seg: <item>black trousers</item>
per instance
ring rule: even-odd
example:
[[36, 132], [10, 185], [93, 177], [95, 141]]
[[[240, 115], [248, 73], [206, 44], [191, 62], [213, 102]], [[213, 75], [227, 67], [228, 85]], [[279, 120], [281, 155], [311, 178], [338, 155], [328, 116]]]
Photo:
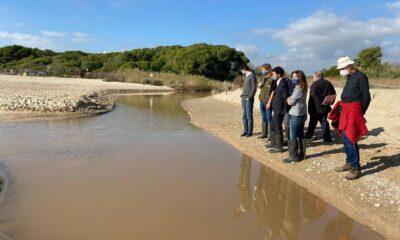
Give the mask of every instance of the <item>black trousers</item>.
[[310, 119], [309, 124], [306, 135], [307, 138], [311, 138], [314, 136], [314, 132], [318, 122], [321, 124], [322, 131], [323, 135], [323, 140], [326, 141], [331, 141], [330, 127], [327, 118], [327, 114], [323, 114], [320, 113], [316, 114], [310, 114]]
[[282, 127], [283, 122], [285, 114], [284, 113], [282, 114], [275, 114], [274, 112], [272, 119], [272, 128], [275, 133], [282, 133], [283, 128]]

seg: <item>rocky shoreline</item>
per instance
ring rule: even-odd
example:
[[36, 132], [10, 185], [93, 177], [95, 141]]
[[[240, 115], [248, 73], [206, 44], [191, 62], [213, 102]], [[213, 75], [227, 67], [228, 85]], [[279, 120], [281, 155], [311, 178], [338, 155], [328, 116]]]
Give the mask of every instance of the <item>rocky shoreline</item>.
[[59, 116], [84, 116], [103, 113], [112, 110], [114, 101], [111, 95], [114, 94], [161, 92], [171, 92], [174, 90], [168, 87], [147, 85], [131, 83], [105, 82], [98, 79], [83, 79], [61, 78], [50, 77], [48, 78], [0, 75], [0, 121], [14, 120], [23, 118], [40, 117], [47, 116], [52, 117]]

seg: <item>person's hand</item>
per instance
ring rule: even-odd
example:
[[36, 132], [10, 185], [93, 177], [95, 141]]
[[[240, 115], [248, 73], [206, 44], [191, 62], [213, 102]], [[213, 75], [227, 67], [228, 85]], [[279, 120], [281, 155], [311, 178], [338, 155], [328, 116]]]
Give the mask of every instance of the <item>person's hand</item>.
[[266, 109], [271, 109], [271, 104], [269, 102], [266, 106]]
[[246, 98], [246, 101], [250, 101], [250, 99], [248, 98]]

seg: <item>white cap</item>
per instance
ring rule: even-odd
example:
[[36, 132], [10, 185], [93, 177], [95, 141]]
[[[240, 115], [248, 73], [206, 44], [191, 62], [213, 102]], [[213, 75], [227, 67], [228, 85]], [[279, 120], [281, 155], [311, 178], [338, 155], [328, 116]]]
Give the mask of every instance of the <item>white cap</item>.
[[342, 57], [338, 59], [337, 69], [339, 69], [339, 70], [344, 68], [350, 65], [356, 64], [355, 63], [355, 62], [353, 58], [349, 56], [344, 56], [346, 57]]

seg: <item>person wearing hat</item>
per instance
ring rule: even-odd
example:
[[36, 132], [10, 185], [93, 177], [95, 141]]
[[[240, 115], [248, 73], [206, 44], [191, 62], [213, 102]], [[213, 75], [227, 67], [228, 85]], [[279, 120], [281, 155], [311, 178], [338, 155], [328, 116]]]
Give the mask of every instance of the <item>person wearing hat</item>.
[[342, 166], [334, 169], [338, 172], [345, 172], [349, 171], [349, 174], [345, 176], [349, 180], [353, 180], [357, 179], [361, 176], [360, 157], [358, 142], [360, 138], [368, 133], [368, 130], [366, 126], [364, 116], [370, 104], [371, 99], [368, 77], [354, 67], [355, 62], [352, 57], [347, 56], [338, 59], [338, 64], [337, 69], [340, 70], [340, 75], [347, 78], [341, 97], [340, 107], [341, 107], [340, 117], [338, 130], [341, 133], [346, 155], [346, 163]]

